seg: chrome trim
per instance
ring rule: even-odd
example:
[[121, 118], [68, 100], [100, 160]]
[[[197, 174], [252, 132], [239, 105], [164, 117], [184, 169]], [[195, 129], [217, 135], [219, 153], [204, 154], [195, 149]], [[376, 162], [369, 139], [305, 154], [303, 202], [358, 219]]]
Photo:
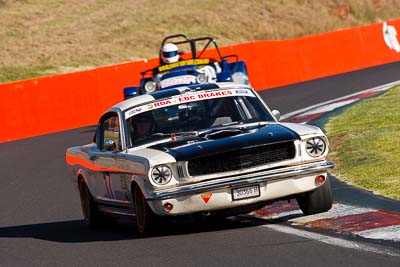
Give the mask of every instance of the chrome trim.
[[116, 206], [124, 208], [128, 208], [130, 204], [130, 202], [128, 201], [124, 201], [113, 199], [106, 198], [104, 197], [98, 196], [95, 200], [96, 203], [102, 205], [107, 205]]
[[98, 208], [99, 211], [103, 213], [110, 214], [112, 214], [127, 217], [133, 217], [137, 215], [130, 210], [126, 210], [113, 207], [110, 207], [99, 205]]
[[314, 165], [302, 167], [296, 166], [287, 171], [287, 169], [283, 171], [277, 170], [276, 172], [268, 174], [260, 175], [252, 177], [219, 182], [218, 180], [214, 181], [212, 184], [208, 184], [198, 185], [198, 183], [183, 186], [166, 191], [161, 191], [148, 194], [145, 196], [147, 200], [159, 200], [194, 194], [219, 189], [245, 185], [256, 183], [259, 183], [267, 181], [286, 179], [290, 177], [299, 176], [315, 173], [327, 171], [328, 168], [333, 168], [334, 164], [331, 162], [324, 162], [317, 165]]

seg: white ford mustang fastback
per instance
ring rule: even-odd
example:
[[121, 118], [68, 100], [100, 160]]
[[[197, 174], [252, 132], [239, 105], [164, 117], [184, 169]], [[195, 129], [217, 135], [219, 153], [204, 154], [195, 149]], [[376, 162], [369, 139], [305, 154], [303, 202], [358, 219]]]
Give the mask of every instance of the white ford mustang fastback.
[[161, 217], [191, 214], [220, 214], [225, 216], [252, 211], [276, 200], [296, 198], [305, 215], [328, 211], [332, 205], [331, 187], [327, 175], [327, 169], [333, 167], [333, 163], [327, 162], [325, 158], [328, 152], [328, 140], [320, 129], [313, 126], [279, 122], [279, 111], [271, 111], [251, 87], [232, 83], [219, 83], [176, 88], [143, 95], [122, 102], [109, 109], [99, 120], [93, 144], [69, 148], [66, 153], [66, 160], [71, 171], [73, 182], [79, 190], [85, 222], [91, 227], [112, 221], [117, 217], [124, 216], [135, 218], [138, 232], [144, 235], [154, 228]]

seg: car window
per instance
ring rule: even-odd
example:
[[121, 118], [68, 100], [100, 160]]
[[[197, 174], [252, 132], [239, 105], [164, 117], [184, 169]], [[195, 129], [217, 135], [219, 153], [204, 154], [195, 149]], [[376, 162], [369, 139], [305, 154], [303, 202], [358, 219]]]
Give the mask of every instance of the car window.
[[250, 97], [243, 97], [229, 97], [190, 102], [153, 110], [154, 118], [154, 131], [164, 133], [175, 133], [201, 130], [220, 125], [238, 122], [248, 123], [263, 120], [269, 121], [273, 120], [256, 98]]
[[103, 133], [102, 132], [103, 140], [102, 147], [104, 151], [104, 149], [108, 142], [111, 140], [115, 143], [115, 147], [114, 151], [117, 151], [121, 149], [120, 132], [120, 130], [118, 116], [113, 116], [103, 121], [101, 129], [102, 129]]
[[[151, 141], [169, 134], [178, 134], [184, 132], [190, 132], [237, 123], [250, 123], [260, 121], [274, 121], [271, 115], [262, 104], [259, 99], [251, 95], [249, 96], [236, 95], [225, 97], [204, 99], [199, 97], [202, 100], [192, 101], [179, 101], [184, 98], [161, 100], [157, 102], [143, 106], [127, 112], [127, 123], [130, 134], [131, 146], [139, 145]], [[143, 118], [147, 118], [149, 122], [139, 123]]]

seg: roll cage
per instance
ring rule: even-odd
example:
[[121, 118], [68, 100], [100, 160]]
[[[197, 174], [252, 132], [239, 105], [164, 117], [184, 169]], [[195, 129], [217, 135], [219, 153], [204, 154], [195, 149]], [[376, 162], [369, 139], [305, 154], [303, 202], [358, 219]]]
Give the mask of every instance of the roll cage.
[[[220, 50], [216, 41], [212, 38], [208, 36], [196, 38], [190, 38], [183, 34], [174, 34], [176, 35], [171, 35], [164, 38], [161, 44], [159, 51], [159, 65], [163, 65], [161, 57], [161, 50], [163, 46], [167, 43], [172, 43], [178, 46], [184, 44], [189, 44], [190, 48], [191, 59], [197, 59], [201, 58], [206, 50], [209, 49], [215, 48], [219, 58], [218, 59], [219, 62], [226, 61], [230, 58], [234, 58], [234, 61], [238, 61], [238, 56], [234, 54], [223, 56]], [[143, 77], [147, 74], [154, 71], [156, 69], [149, 69], [142, 72], [141, 73]], [[198, 49], [198, 45], [203, 42], [205, 42], [201, 50]], [[179, 51], [179, 54], [184, 54], [184, 51]], [[215, 47], [210, 47], [212, 45]]]

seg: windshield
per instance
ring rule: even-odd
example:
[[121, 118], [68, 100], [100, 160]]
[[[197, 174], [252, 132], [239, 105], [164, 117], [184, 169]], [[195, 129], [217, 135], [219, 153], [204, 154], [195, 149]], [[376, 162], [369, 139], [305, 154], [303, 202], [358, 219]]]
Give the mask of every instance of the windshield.
[[272, 116], [253, 93], [248, 90], [238, 90], [230, 92], [225, 90], [220, 93], [221, 97], [214, 97], [219, 94], [215, 93], [194, 94], [186, 96], [180, 96], [177, 98], [154, 102], [135, 109], [126, 113], [127, 123], [129, 129], [132, 146], [155, 140], [157, 138], [173, 135], [186, 134], [190, 132], [200, 131], [215, 127], [222, 127], [230, 125], [256, 122], [261, 121], [274, 121]]

